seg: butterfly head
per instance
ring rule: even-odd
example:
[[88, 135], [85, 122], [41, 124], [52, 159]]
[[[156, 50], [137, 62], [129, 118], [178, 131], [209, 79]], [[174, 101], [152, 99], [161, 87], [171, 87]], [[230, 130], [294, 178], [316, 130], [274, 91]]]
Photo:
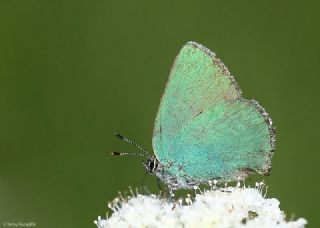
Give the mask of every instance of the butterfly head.
[[148, 173], [153, 174], [157, 172], [159, 167], [159, 163], [157, 159], [153, 156], [149, 158], [145, 161], [143, 161], [143, 164], [146, 169]]
[[152, 155], [147, 151], [140, 146], [129, 139], [118, 133], [115, 133], [115, 136], [122, 140], [127, 142], [133, 145], [142, 151], [142, 153], [138, 153], [120, 152], [113, 152], [112, 155], [117, 156], [129, 155], [134, 156], [138, 156], [146, 158], [147, 159], [142, 161], [143, 165], [146, 169], [148, 173], [153, 174], [155, 174], [158, 170], [160, 166], [159, 167], [159, 162], [154, 155]]

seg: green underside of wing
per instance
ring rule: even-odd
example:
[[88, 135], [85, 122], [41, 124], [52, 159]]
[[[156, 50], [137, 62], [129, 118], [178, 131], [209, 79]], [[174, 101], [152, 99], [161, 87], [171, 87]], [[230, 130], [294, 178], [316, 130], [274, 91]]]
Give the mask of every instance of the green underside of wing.
[[213, 57], [214, 54], [199, 48], [193, 47], [195, 46], [189, 43], [182, 48], [173, 65], [169, 78], [159, 109], [155, 122], [154, 131], [154, 137], [153, 144], [156, 155], [160, 157], [166, 156], [166, 152], [161, 149], [161, 155], [157, 153], [161, 148], [154, 142], [158, 142], [157, 138], [161, 138], [161, 140], [168, 141], [189, 121], [201, 112], [211, 107], [218, 101], [228, 99], [226, 100], [240, 98], [240, 93], [236, 85], [230, 80], [229, 73], [223, 66], [223, 65], [217, 58]]
[[[205, 112], [192, 121], [182, 129], [174, 140], [175, 149], [170, 156], [176, 158], [175, 164], [184, 164], [184, 170], [191, 178], [234, 180], [240, 175], [242, 171], [253, 170], [262, 173], [266, 172], [269, 168], [270, 162], [270, 151], [272, 150], [270, 142], [269, 130], [264, 118], [261, 113], [257, 110], [254, 103], [244, 100], [233, 100], [235, 101], [223, 102], [216, 105], [211, 109]], [[178, 151], [184, 151], [181, 155]]]
[[173, 175], [207, 180], [214, 179], [232, 180], [240, 172], [244, 170], [253, 170], [263, 173], [269, 169], [271, 155], [270, 132], [264, 116], [256, 103], [242, 99], [240, 90], [224, 65], [209, 51], [201, 46], [197, 46], [193, 43], [187, 43], [180, 52], [176, 59], [170, 74], [169, 81], [165, 90], [155, 122], [153, 141], [154, 152], [161, 163], [168, 166], [168, 171]]

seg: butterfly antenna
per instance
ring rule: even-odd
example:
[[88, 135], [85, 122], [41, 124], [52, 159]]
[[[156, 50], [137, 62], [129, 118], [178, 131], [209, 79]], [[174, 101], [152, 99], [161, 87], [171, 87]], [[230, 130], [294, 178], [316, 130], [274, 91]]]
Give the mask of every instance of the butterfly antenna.
[[122, 152], [112, 152], [111, 155], [116, 156], [123, 156], [127, 155], [132, 156], [139, 156], [143, 157], [150, 158], [148, 155], [139, 153]]
[[142, 151], [146, 154], [148, 158], [152, 158], [152, 155], [146, 150], [139, 145], [135, 143], [129, 139], [118, 133], [115, 133], [115, 136], [120, 139], [127, 142], [136, 147]]

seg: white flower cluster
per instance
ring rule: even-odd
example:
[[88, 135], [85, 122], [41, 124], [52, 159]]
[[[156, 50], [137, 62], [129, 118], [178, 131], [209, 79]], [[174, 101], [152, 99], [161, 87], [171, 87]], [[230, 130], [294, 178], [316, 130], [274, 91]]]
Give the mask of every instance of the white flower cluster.
[[301, 218], [295, 221], [286, 221], [284, 213], [279, 208], [279, 201], [273, 198], [269, 199], [262, 196], [264, 188], [262, 184], [256, 184], [256, 188], [239, 187], [214, 188], [201, 192], [199, 188], [195, 187], [196, 193], [193, 199], [189, 194], [184, 200], [180, 199], [176, 201], [153, 195], [146, 195], [136, 194], [132, 197], [124, 199], [120, 194], [121, 198], [116, 198], [109, 206], [114, 212], [112, 216], [106, 219], [97, 218], [99, 220], [94, 221], [98, 228], [117, 227], [151, 227], [172, 227], [177, 228], [182, 227], [186, 228], [199, 227], [243, 227], [262, 228], [267, 227], [296, 228], [303, 228], [307, 223], [306, 219]]

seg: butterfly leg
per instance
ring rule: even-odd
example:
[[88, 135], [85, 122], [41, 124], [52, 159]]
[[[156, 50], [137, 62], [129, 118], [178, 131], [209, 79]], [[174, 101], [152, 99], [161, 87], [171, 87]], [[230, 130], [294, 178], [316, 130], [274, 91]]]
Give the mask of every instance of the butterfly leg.
[[162, 190], [161, 182], [160, 178], [157, 178], [156, 181], [158, 188], [159, 192], [162, 192], [163, 188]]
[[144, 186], [143, 185], [146, 177], [148, 173], [147, 171], [142, 178], [141, 183], [140, 181], [140, 186]]

